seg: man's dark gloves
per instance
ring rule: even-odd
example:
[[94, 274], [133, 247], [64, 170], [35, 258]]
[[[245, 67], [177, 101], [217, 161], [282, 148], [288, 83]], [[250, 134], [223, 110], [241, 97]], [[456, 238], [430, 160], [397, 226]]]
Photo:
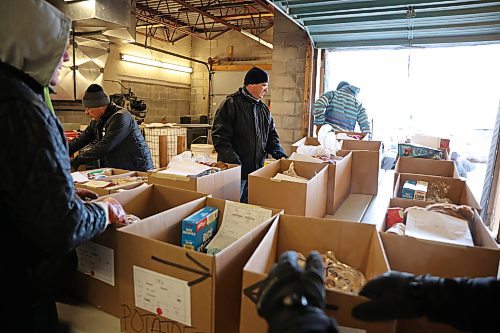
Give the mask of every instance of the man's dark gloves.
[[280, 256], [278, 262], [270, 271], [259, 292], [257, 306], [258, 314], [268, 322], [270, 333], [284, 332], [293, 333], [317, 332], [326, 333], [334, 333], [338, 332], [335, 321], [324, 313], [325, 299], [325, 291], [323, 282], [324, 274], [322, 259], [318, 252], [310, 252], [303, 270], [297, 263], [297, 253], [293, 251], [287, 251]]
[[277, 151], [272, 154], [272, 155], [274, 159], [278, 160], [282, 158], [288, 159], [287, 158], [289, 157], [282, 151]]
[[428, 276], [414, 276], [413, 274], [391, 271], [369, 281], [362, 289], [359, 294], [370, 299], [370, 301], [360, 304], [354, 308], [352, 312], [353, 316], [361, 320], [372, 321], [409, 318], [415, 318], [425, 315], [425, 310], [428, 305], [425, 297], [427, 292], [439, 283], [439, 278]]

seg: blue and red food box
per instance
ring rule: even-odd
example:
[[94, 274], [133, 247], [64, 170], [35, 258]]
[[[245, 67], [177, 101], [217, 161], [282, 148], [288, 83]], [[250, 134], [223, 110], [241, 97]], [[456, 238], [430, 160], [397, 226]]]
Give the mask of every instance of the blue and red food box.
[[218, 208], [207, 206], [182, 220], [182, 236], [181, 245], [185, 248], [197, 251], [202, 253], [206, 246], [216, 233], [217, 229]]

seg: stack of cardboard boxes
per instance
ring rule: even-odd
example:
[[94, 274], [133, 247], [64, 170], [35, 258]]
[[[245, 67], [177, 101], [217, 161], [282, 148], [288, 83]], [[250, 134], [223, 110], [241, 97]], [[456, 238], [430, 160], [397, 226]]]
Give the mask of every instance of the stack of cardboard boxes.
[[[239, 201], [240, 167], [234, 166], [220, 173], [192, 179], [174, 179], [149, 172], [149, 185], [111, 195], [121, 202], [127, 212], [137, 216], [142, 220], [131, 225], [112, 227], [79, 252], [87, 260], [78, 277], [77, 289], [86, 300], [119, 318], [123, 332], [155, 332], [188, 331], [210, 333], [267, 332], [267, 324], [256, 312], [255, 296], [260, 284], [283, 251], [294, 250], [306, 255], [314, 249], [322, 253], [333, 251], [339, 260], [362, 272], [368, 280], [392, 269], [418, 274], [427, 273], [448, 277], [461, 276], [497, 276], [500, 252], [479, 217], [479, 207], [465, 181], [459, 179], [452, 162], [402, 158], [397, 161], [392, 195], [388, 207], [426, 206], [428, 201], [401, 198], [401, 191], [406, 180], [445, 184], [449, 189], [449, 199], [454, 203], [467, 205], [475, 209], [475, 219], [470, 225], [475, 246], [459, 246], [385, 233], [384, 221], [375, 225], [322, 217], [338, 212], [352, 194], [377, 196], [379, 182], [380, 142], [361, 140], [344, 140], [337, 155], [343, 157], [334, 164], [293, 161], [296, 173], [308, 180], [302, 183], [271, 180], [275, 175], [288, 169], [292, 161], [283, 159], [271, 163], [249, 175], [249, 203], [272, 208], [272, 217], [215, 255], [194, 251], [184, 247], [181, 240], [183, 219], [207, 207], [218, 210], [217, 230], [228, 200]], [[352, 308], [367, 299], [354, 294], [327, 289], [327, 313], [336, 318], [340, 326], [370, 333], [421, 332], [454, 332], [450, 328], [422, 321], [402, 320], [373, 323], [356, 320], [351, 315]], [[319, 145], [315, 138], [305, 138], [295, 144]]]

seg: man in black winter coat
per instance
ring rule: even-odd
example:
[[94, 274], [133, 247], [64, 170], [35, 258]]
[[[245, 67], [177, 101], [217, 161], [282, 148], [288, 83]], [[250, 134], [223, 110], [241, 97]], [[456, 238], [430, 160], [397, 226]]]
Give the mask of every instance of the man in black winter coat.
[[57, 290], [70, 278], [63, 273], [71, 270], [67, 265], [68, 259], [76, 246], [103, 232], [108, 224], [125, 221], [125, 211], [114, 198], [106, 198], [99, 202], [86, 203], [79, 198], [75, 190], [70, 172], [67, 144], [62, 126], [48, 104], [48, 87], [57, 85], [63, 61], [70, 59], [66, 50], [72, 22], [53, 6], [42, 0], [1, 0], [0, 41], [0, 141], [2, 145], [0, 152], [0, 172], [2, 179], [0, 183], [0, 294], [0, 310], [1, 331], [12, 333], [56, 333], [58, 322], [55, 301]]
[[100, 85], [92, 84], [87, 89], [82, 100], [86, 114], [92, 118], [90, 125], [75, 139], [69, 142], [69, 150], [70, 154], [80, 151], [78, 155], [72, 160], [71, 165], [76, 169], [80, 165], [100, 160], [100, 167], [107, 167], [137, 171], [146, 171], [154, 168], [149, 148], [135, 120], [128, 111], [112, 103]]
[[273, 119], [269, 109], [261, 100], [267, 91], [269, 79], [268, 74], [260, 68], [254, 67], [246, 73], [244, 80], [244, 86], [223, 101], [216, 113], [212, 129], [212, 137], [215, 149], [218, 155], [218, 160], [223, 162], [241, 165], [241, 202], [248, 202], [248, 174], [262, 167], [267, 154], [271, 155], [276, 159], [287, 157], [280, 143]]

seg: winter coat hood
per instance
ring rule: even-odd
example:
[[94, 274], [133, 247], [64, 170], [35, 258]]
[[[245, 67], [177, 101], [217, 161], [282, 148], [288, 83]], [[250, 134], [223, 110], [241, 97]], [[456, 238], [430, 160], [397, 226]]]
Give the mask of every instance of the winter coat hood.
[[340, 91], [346, 92], [356, 97], [358, 94], [360, 90], [361, 89], [353, 85], [346, 83], [348, 84], [343, 85], [339, 90]]
[[[0, 12], [2, 16], [0, 23], [0, 61], [18, 69], [30, 76], [44, 87], [49, 85], [51, 77], [67, 45], [71, 24], [71, 20], [50, 4], [42, 0], [0, 0]], [[18, 13], [23, 13], [22, 17]]]

